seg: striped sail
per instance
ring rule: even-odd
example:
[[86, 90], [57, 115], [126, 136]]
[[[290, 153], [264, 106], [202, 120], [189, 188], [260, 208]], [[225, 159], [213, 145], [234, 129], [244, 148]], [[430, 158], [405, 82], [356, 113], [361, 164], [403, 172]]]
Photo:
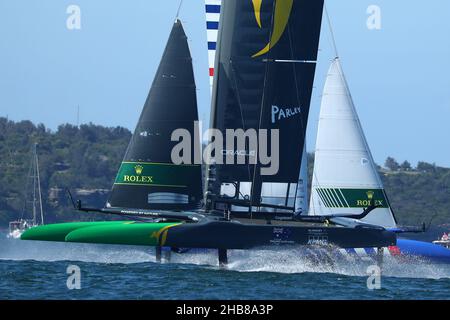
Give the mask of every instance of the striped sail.
[[395, 219], [374, 162], [363, 131], [353, 102], [338, 58], [335, 58], [329, 70], [324, 89], [321, 107], [316, 147], [309, 215], [353, 214], [360, 214], [373, 202], [380, 207], [371, 212], [364, 220], [365, 222], [389, 228], [396, 227]]
[[209, 66], [210, 86], [212, 91], [214, 75], [216, 50], [218, 35], [220, 15], [221, 5], [222, 0], [205, 0], [206, 21], [207, 33], [208, 56]]

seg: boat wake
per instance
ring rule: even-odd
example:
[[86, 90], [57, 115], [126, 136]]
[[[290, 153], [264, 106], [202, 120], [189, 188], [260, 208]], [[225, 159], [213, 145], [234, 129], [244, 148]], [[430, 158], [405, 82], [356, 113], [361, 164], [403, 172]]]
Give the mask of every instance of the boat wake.
[[23, 241], [9, 238], [0, 240], [0, 260], [21, 261], [31, 260], [42, 262], [71, 261], [91, 263], [118, 264], [125, 264], [149, 262], [155, 262], [154, 250], [149, 250], [148, 248], [124, 246], [100, 245], [60, 243], [54, 242]]
[[[368, 273], [369, 267], [377, 266], [376, 260], [369, 257], [355, 259], [354, 257], [337, 257], [336, 254], [327, 250], [315, 249], [303, 249], [295, 248], [297, 249], [263, 250], [239, 253], [243, 257], [230, 261], [235, 261], [230, 264], [230, 269], [245, 272], [272, 272], [293, 274], [294, 273], [331, 273], [348, 276], [368, 277]], [[450, 266], [442, 264], [432, 264], [416, 258], [411, 257], [400, 259], [390, 256], [384, 256], [382, 271], [383, 276], [390, 277], [435, 279], [450, 278]]]
[[[288, 248], [284, 247], [275, 249], [263, 249], [247, 251], [241, 250], [231, 250], [229, 253], [229, 261], [228, 270], [240, 272], [266, 272], [292, 274], [309, 273], [328, 273], [349, 276], [368, 277], [368, 268], [376, 265], [376, 260], [368, 257], [361, 258], [337, 256], [333, 251], [316, 248]], [[443, 264], [432, 264], [426, 261], [413, 257], [404, 257], [400, 259], [396, 257], [389, 256], [385, 256], [383, 262], [382, 275], [388, 277], [434, 279], [450, 278], [450, 266]], [[211, 251], [207, 253], [189, 253], [181, 255], [172, 255], [171, 263], [186, 263], [198, 265], [217, 267], [217, 251]]]
[[[266, 272], [291, 274], [308, 273], [329, 273], [350, 276], [366, 277], [369, 266], [376, 265], [375, 260], [368, 257], [361, 258], [338, 256], [332, 250], [291, 247], [276, 248], [266, 248], [248, 251], [244, 250], [230, 250], [228, 270], [238, 272]], [[37, 242], [30, 242], [11, 239], [0, 240], [0, 260], [24, 261], [29, 260], [44, 262], [69, 261], [106, 264], [123, 264], [156, 263], [155, 249], [144, 247], [77, 244]], [[385, 255], [383, 263], [383, 275], [389, 277], [439, 279], [450, 278], [450, 266], [442, 264], [433, 264], [411, 258], [403, 259]], [[181, 254], [171, 253], [171, 262], [174, 266], [178, 265], [192, 265], [203, 268], [218, 268], [217, 255], [217, 250], [205, 250], [201, 251], [191, 251]]]

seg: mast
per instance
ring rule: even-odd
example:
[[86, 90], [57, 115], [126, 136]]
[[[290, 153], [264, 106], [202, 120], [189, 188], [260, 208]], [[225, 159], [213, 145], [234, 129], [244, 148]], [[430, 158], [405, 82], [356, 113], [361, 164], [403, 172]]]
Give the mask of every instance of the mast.
[[[30, 148], [30, 152], [29, 165], [27, 175], [25, 180], [26, 182], [23, 195], [23, 205], [21, 219], [29, 222], [31, 221], [33, 225], [37, 225], [38, 213], [42, 224], [44, 223], [41, 185], [40, 184], [40, 177], [38, 157], [37, 152], [37, 148], [38, 144], [34, 143]], [[27, 220], [27, 212], [30, 208], [29, 207], [31, 204], [32, 218]]]
[[44, 218], [42, 201], [42, 197], [40, 180], [39, 163], [37, 151], [37, 143], [35, 143], [34, 148], [34, 154], [36, 170], [37, 178], [38, 193], [40, 210], [41, 225], [44, 225]]
[[37, 202], [36, 195], [37, 182], [36, 163], [36, 144], [34, 144], [33, 149], [32, 157], [33, 169], [33, 177], [32, 175], [33, 183], [33, 199], [32, 203], [33, 219], [33, 225], [36, 225], [37, 219], [36, 200]]
[[[253, 159], [263, 152], [246, 140], [245, 148], [239, 149], [235, 144], [232, 150], [225, 141], [224, 148], [216, 153], [235, 155], [234, 164], [208, 164], [207, 197], [212, 209], [218, 208], [213, 203], [233, 202], [232, 210], [265, 211], [287, 211], [294, 213], [302, 157], [316, 64], [323, 6], [323, 1], [292, 0], [250, 1], [228, 0], [222, 2], [219, 27], [218, 50], [215, 63], [213, 89], [211, 123], [212, 129], [218, 129], [224, 134], [227, 129], [262, 132], [267, 129], [268, 137], [266, 142], [269, 153], [275, 145], [279, 150], [279, 166], [276, 173], [267, 175], [261, 173], [266, 166]], [[237, 164], [237, 154], [245, 154], [245, 164]], [[259, 148], [263, 138], [259, 137]], [[278, 136], [272, 135], [276, 131]]]

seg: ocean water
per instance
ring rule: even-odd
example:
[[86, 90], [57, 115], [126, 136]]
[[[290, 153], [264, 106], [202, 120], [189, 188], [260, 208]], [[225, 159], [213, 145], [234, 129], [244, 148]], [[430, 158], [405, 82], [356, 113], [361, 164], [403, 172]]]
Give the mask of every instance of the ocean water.
[[[306, 258], [298, 248], [280, 248], [276, 250], [231, 251], [229, 257], [230, 263], [227, 269], [219, 268], [215, 253], [195, 253], [173, 254], [171, 263], [156, 263], [152, 248], [36, 242], [7, 239], [3, 234], [0, 238], [0, 299], [184, 299], [380, 299], [447, 299], [450, 295], [450, 266], [429, 264], [424, 262], [401, 263], [392, 257], [384, 261], [380, 290], [370, 290], [367, 286], [368, 277], [367, 270], [368, 262], [342, 261], [332, 264]], [[68, 277], [67, 268], [74, 265], [80, 268], [80, 290], [69, 290], [67, 284]]]

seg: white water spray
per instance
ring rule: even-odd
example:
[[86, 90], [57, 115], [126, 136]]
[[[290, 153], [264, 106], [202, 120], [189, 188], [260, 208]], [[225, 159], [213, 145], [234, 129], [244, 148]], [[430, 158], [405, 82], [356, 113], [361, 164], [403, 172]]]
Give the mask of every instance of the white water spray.
[[[246, 251], [248, 250], [230, 250], [228, 270], [239, 272], [266, 272], [290, 274], [315, 273], [330, 273], [348, 276], [367, 277], [366, 270], [369, 265], [374, 264], [373, 260], [356, 259], [350, 256], [337, 258], [333, 250], [317, 249], [312, 250], [304, 247], [281, 247]], [[21, 261], [30, 260], [51, 262], [60, 261], [76, 261], [89, 263], [122, 264], [155, 263], [155, 249], [146, 247], [78, 244], [22, 241], [11, 239], [0, 239], [0, 260], [6, 260]], [[422, 261], [411, 259], [407, 261], [400, 261], [397, 257], [385, 256], [383, 264], [383, 276], [390, 277], [439, 279], [450, 278], [450, 266], [437, 264], [430, 264]], [[189, 264], [208, 269], [218, 268], [217, 250], [199, 251], [192, 250], [183, 254], [171, 253], [171, 263], [183, 265]]]

